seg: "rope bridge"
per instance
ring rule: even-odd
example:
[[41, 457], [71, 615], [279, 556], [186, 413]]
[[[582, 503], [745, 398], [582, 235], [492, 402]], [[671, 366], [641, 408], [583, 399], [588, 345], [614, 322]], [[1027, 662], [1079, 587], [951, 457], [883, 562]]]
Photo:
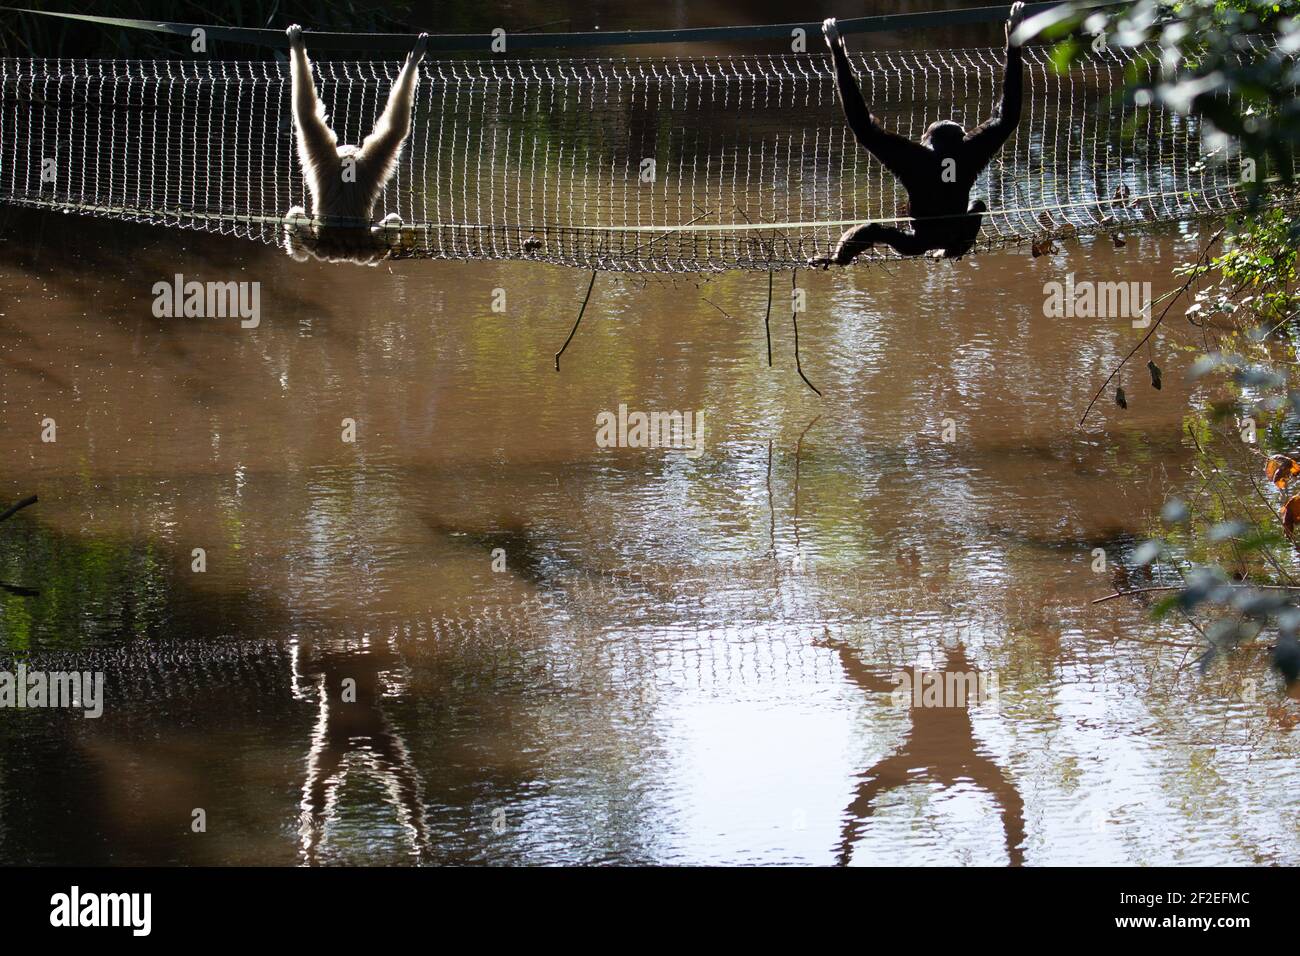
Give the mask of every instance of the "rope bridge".
[[[905, 195], [887, 171], [856, 144], [840, 113], [830, 58], [820, 53], [673, 59], [426, 60], [409, 141], [375, 213], [401, 216], [396, 257], [533, 260], [601, 270], [676, 272], [793, 268], [831, 249], [845, 227], [870, 220], [906, 221]], [[294, 150], [287, 65], [274, 62], [5, 59], [0, 61], [0, 201], [278, 242], [288, 208], [308, 203]], [[1153, 224], [1223, 214], [1246, 205], [1239, 164], [1214, 151], [1198, 120], [1154, 106], [1139, 109], [1118, 96], [1141, 51], [1105, 49], [1058, 75], [1041, 48], [1025, 49], [1025, 107], [1020, 127], [975, 187], [989, 207], [977, 249], [1024, 242], [1044, 236], [1127, 232]], [[1001, 93], [1002, 50], [967, 49], [938, 52], [891, 52], [852, 56], [868, 102], [885, 125], [916, 140], [932, 120], [950, 117], [970, 128], [988, 116]], [[317, 62], [318, 89], [341, 142], [360, 142], [382, 108], [401, 62]]]

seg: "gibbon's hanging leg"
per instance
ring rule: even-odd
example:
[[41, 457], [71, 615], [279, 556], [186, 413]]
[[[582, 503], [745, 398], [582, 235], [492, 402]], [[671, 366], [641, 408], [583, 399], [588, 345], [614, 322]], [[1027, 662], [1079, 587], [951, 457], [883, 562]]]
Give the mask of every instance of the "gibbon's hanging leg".
[[[289, 26], [292, 104], [297, 136], [297, 152], [313, 207], [309, 211], [295, 205], [285, 217], [285, 248], [295, 259], [305, 259], [308, 254], [327, 261], [343, 260], [373, 264], [388, 255], [393, 235], [400, 238], [401, 230], [383, 228], [394, 224], [395, 214], [388, 215], [378, 227], [372, 224], [374, 205], [395, 170], [400, 151], [410, 131], [414, 96], [419, 83], [419, 66], [427, 46], [428, 34], [420, 34], [391, 91], [385, 108], [368, 137], [358, 146], [338, 145], [337, 138], [325, 119], [323, 104], [318, 99], [300, 25]], [[309, 220], [317, 220], [313, 230]]]
[[982, 200], [976, 199], [971, 204], [965, 216], [957, 217], [945, 236], [946, 245], [937, 248], [931, 245], [928, 236], [877, 223], [871, 223], [851, 228], [842, 235], [832, 256], [818, 258], [814, 263], [826, 267], [832, 264], [845, 266], [876, 244], [889, 245], [902, 256], [918, 256], [930, 251], [945, 258], [961, 258], [973, 247], [986, 206]]
[[1011, 36], [1023, 18], [1023, 2], [1012, 4], [1006, 25], [1006, 62], [1002, 97], [997, 113], [968, 134], [957, 122], [942, 120], [929, 125], [918, 144], [884, 128], [872, 117], [852, 69], [834, 18], [823, 22], [823, 32], [835, 66], [835, 79], [845, 117], [858, 143], [886, 167], [907, 192], [912, 231], [871, 223], [845, 231], [832, 255], [810, 259], [810, 266], [846, 265], [876, 243], [888, 244], [905, 257], [935, 251], [949, 258], [960, 258], [974, 245], [986, 207], [982, 200], [969, 201], [974, 182], [1017, 127], [1021, 111], [1023, 76], [1021, 49]]
[[918, 256], [928, 250], [925, 241], [914, 234], [895, 227], [887, 227], [879, 223], [868, 223], [850, 229], [843, 233], [833, 253], [829, 256], [819, 257], [809, 261], [811, 266], [847, 265], [878, 243], [892, 246], [901, 256]]

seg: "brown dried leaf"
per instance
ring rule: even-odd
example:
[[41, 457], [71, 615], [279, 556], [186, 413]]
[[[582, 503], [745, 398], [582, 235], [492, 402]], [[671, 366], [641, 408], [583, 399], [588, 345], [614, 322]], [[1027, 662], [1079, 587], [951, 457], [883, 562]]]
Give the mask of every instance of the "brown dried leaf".
[[1279, 490], [1285, 490], [1292, 478], [1300, 474], [1300, 465], [1293, 458], [1278, 454], [1272, 456], [1267, 460], [1265, 470], [1267, 479], [1274, 483]]
[[1281, 506], [1280, 513], [1284, 530], [1288, 537], [1292, 535], [1296, 520], [1300, 517], [1300, 495], [1294, 495]]

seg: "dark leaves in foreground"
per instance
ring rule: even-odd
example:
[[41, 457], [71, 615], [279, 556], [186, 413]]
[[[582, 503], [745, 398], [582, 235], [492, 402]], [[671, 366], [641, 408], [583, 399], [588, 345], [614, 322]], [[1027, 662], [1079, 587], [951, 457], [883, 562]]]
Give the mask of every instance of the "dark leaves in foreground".
[[1127, 409], [1128, 406], [1125, 393], [1122, 387], [1117, 387], [1114, 399], [1116, 404], [1122, 409]]
[[1153, 360], [1147, 363], [1147, 367], [1150, 373], [1152, 387], [1157, 390], [1161, 390], [1162, 386], [1162, 371]]
[[1281, 673], [1289, 687], [1295, 683], [1300, 676], [1300, 644], [1294, 635], [1282, 635], [1273, 649], [1273, 664]]

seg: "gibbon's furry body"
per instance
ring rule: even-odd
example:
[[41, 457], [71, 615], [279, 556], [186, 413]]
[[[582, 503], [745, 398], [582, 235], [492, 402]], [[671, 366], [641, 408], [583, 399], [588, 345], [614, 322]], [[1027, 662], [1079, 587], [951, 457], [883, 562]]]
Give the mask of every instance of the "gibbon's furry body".
[[304, 261], [310, 256], [326, 262], [344, 261], [373, 265], [400, 249], [404, 240], [400, 217], [391, 213], [375, 225], [372, 220], [375, 202], [395, 170], [402, 147], [410, 131], [414, 96], [419, 83], [419, 66], [427, 46], [427, 34], [421, 34], [393, 86], [385, 108], [368, 137], [358, 146], [338, 145], [336, 135], [328, 124], [317, 93], [300, 26], [289, 26], [293, 114], [297, 133], [297, 151], [311, 199], [311, 212], [298, 205], [290, 209], [285, 218], [284, 248], [295, 260]]
[[979, 175], [1009, 138], [1019, 123], [1022, 103], [1023, 71], [1021, 49], [1011, 38], [1023, 15], [1023, 2], [1013, 3], [1006, 26], [1006, 61], [1001, 102], [996, 114], [968, 133], [956, 122], [945, 120], [930, 124], [918, 144], [879, 125], [871, 114], [855, 78], [834, 19], [823, 21], [823, 32], [834, 61], [838, 89], [846, 120], [859, 144], [879, 160], [907, 190], [911, 231], [873, 222], [851, 228], [842, 235], [833, 254], [809, 260], [811, 266], [847, 265], [876, 243], [887, 244], [906, 257], [930, 253], [956, 259], [970, 251], [978, 234], [986, 205], [980, 198], [970, 203], [970, 193]]

